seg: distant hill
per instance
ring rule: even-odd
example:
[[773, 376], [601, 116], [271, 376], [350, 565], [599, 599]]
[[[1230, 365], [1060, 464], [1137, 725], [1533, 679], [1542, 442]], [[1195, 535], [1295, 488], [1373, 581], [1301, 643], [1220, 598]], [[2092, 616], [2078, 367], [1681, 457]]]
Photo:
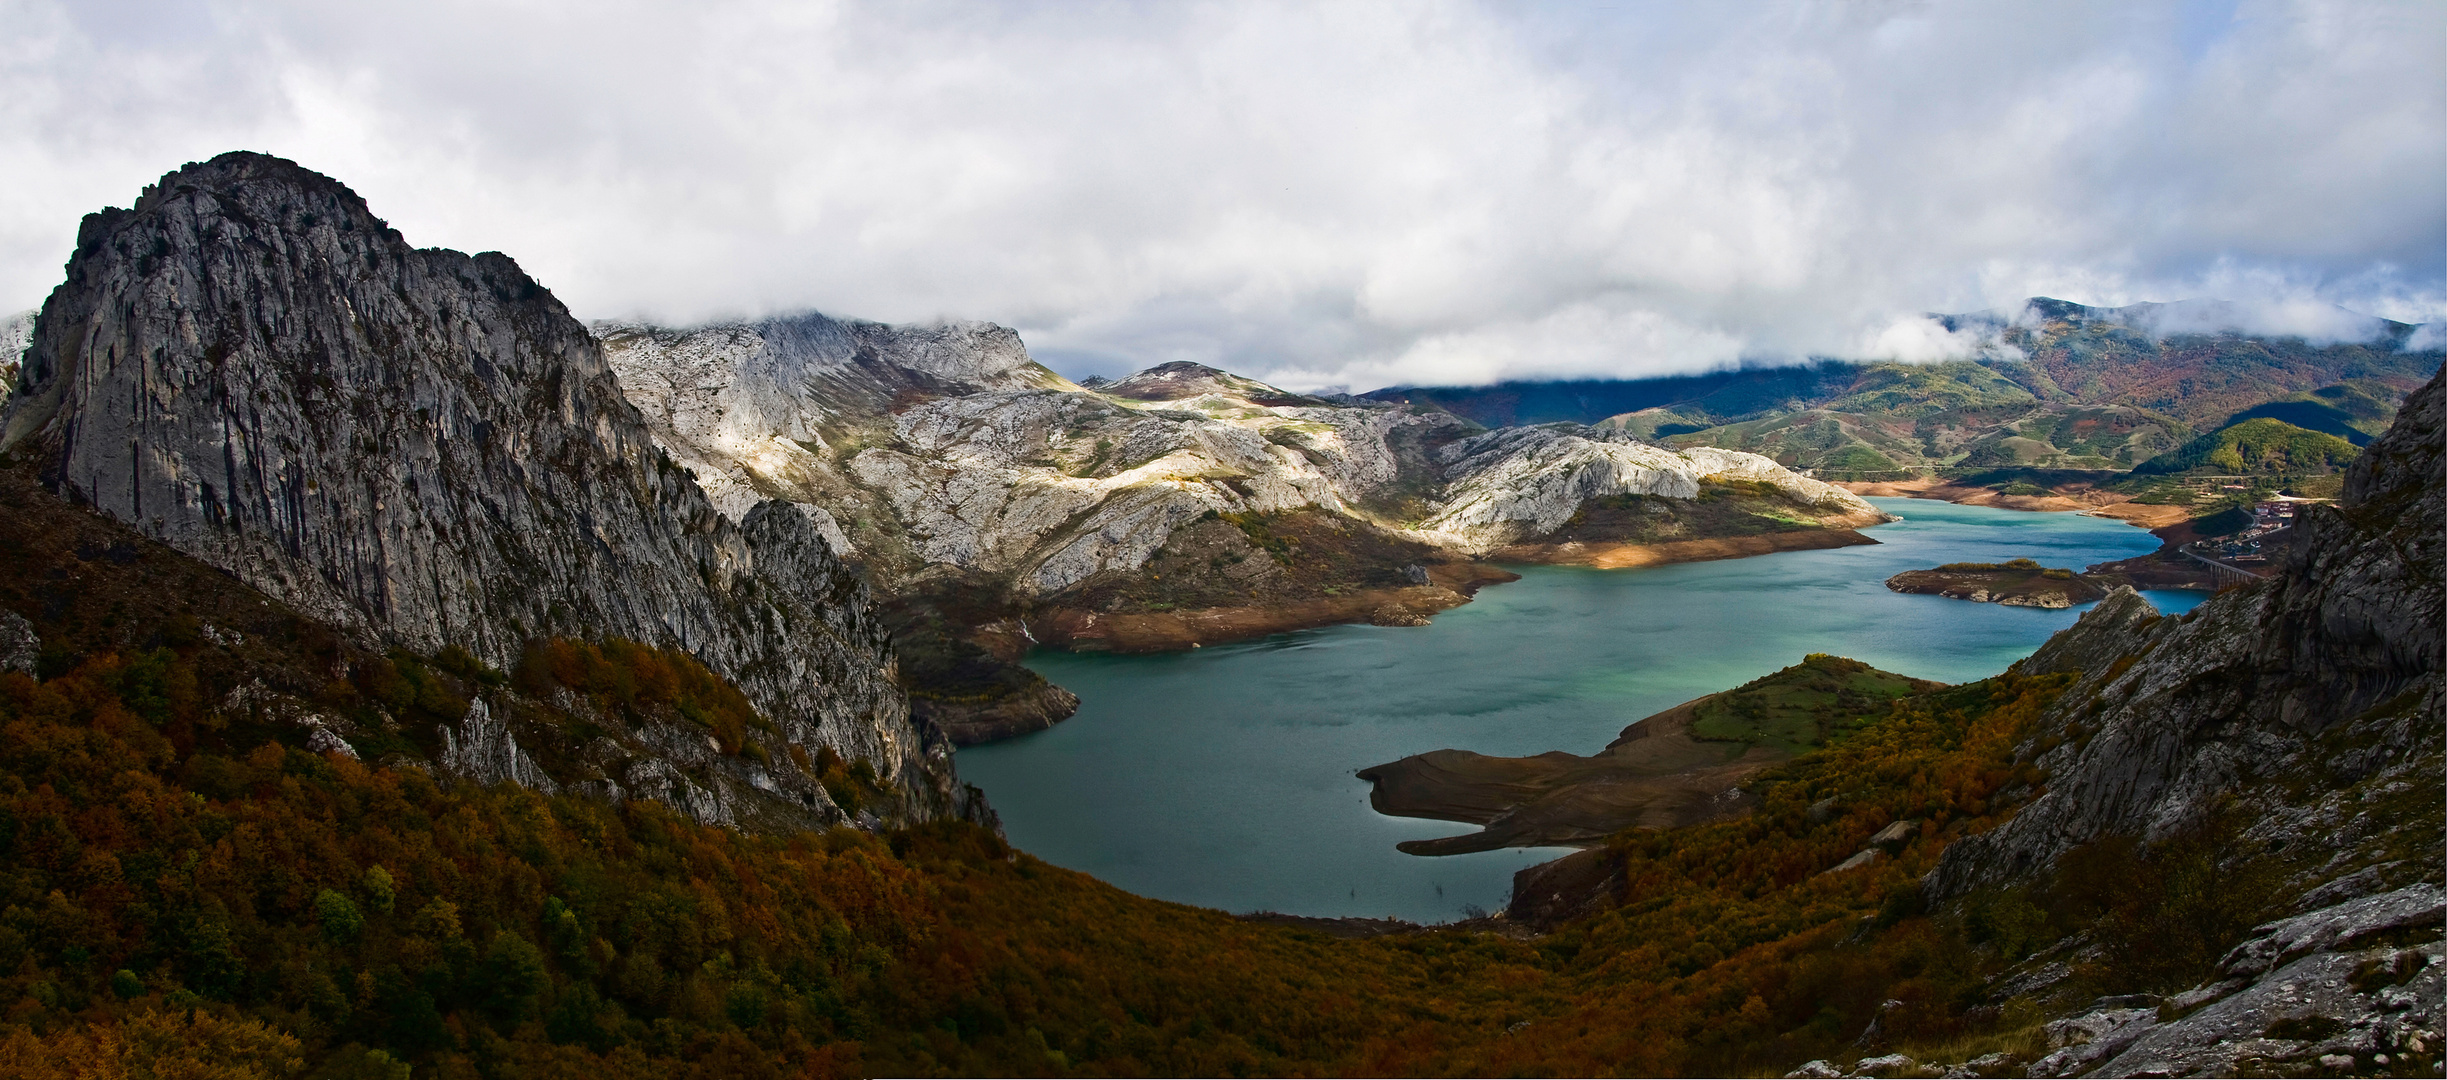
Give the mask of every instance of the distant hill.
[[2306, 429], [2340, 437], [2357, 446], [2366, 446], [2393, 422], [2399, 400], [2392, 387], [2360, 380], [2281, 398], [2246, 409], [2228, 418], [2228, 425], [2259, 417], [2276, 419]]
[[1594, 423], [1611, 416], [1666, 406], [1692, 406], [1702, 416], [1732, 416], [1800, 406], [1839, 394], [1857, 379], [1861, 365], [1837, 361], [1825, 361], [1801, 366], [1744, 369], [1703, 374], [1627, 380], [1512, 381], [1476, 387], [1394, 387], [1363, 394], [1363, 398], [1435, 407], [1489, 427], [1565, 422]]
[[1994, 334], [1986, 357], [1933, 364], [1834, 361], [1647, 379], [1501, 383], [1483, 387], [1404, 387], [1375, 391], [1365, 397], [1439, 409], [1488, 426], [1573, 421], [1622, 429], [1637, 438], [1679, 447], [1706, 445], [1763, 453], [1790, 467], [1846, 473], [1945, 465], [2127, 469], [2185, 443], [2197, 433], [2264, 416], [2362, 445], [2386, 428], [2402, 395], [2437, 371], [2447, 352], [2404, 349], [2416, 327], [2338, 310], [2332, 322], [2361, 339], [2317, 345], [2303, 338], [2201, 329], [2237, 321], [2235, 307], [2211, 300], [2098, 309], [2042, 296], [2012, 315], [1993, 311], [1939, 318], [1950, 329], [1985, 327]]
[[2337, 436], [2305, 429], [2276, 419], [2259, 416], [2198, 437], [2137, 467], [2136, 472], [2158, 474], [2183, 472], [2197, 469], [2220, 472], [2283, 475], [2322, 474], [2340, 470], [2356, 456], [2357, 448], [2350, 442]]

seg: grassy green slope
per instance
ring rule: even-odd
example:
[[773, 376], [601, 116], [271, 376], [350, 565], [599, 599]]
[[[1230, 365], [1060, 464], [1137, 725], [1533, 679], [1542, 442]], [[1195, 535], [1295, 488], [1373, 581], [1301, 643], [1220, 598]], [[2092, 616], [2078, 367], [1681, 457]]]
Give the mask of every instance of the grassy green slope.
[[2393, 422], [2400, 396], [2395, 388], [2377, 380], [2352, 381], [2279, 398], [2247, 409], [2228, 418], [2226, 425], [2263, 417], [2280, 420], [2303, 428], [2343, 438], [2358, 447], [2367, 445]]
[[1826, 744], [1846, 719], [1869, 714], [1906, 695], [1936, 689], [1938, 684], [1876, 669], [1856, 660], [1814, 653], [1797, 664], [1708, 699], [1696, 708], [1691, 731], [1698, 738], [1768, 746], [1791, 753], [1800, 753]]
[[2298, 475], [2331, 473], [2343, 468], [2359, 453], [2354, 444], [2333, 435], [2308, 430], [2271, 418], [2254, 418], [2197, 437], [2174, 450], [2143, 463], [2136, 471], [2157, 474], [2197, 470], [2230, 474]]

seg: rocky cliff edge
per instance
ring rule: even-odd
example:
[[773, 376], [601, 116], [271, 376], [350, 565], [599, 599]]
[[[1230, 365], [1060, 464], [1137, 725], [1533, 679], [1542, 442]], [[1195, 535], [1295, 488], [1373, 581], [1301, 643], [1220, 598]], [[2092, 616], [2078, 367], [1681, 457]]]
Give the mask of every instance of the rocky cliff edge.
[[36, 464], [46, 485], [362, 638], [427, 653], [452, 644], [505, 669], [538, 637], [620, 637], [687, 650], [738, 685], [794, 746], [868, 761], [901, 796], [892, 816], [916, 820], [957, 812], [948, 748], [911, 725], [887, 631], [869, 612], [865, 587], [825, 541], [820, 521], [791, 503], [762, 503], [735, 518], [718, 512], [685, 469], [659, 449], [588, 330], [507, 256], [413, 248], [344, 185], [279, 158], [235, 152], [167, 174], [132, 206], [87, 216], [63, 283], [39, 311], [17, 393], [0, 422], [0, 449]]
[[[2179, 618], [2162, 617], [2131, 589], [2121, 589], [2018, 666], [2023, 673], [2080, 672], [2023, 749], [2049, 776], [2044, 792], [2002, 828], [1952, 844], [1924, 886], [1939, 901], [2050, 874], [2060, 857], [2086, 843], [2120, 835], [2154, 844], [2223, 817], [2237, 838], [2223, 860], [2277, 868], [2276, 920], [2260, 927], [2220, 963], [2213, 981], [2158, 1002], [2111, 1001], [2048, 1025], [2055, 1052], [2031, 1066], [2031, 1076], [2390, 1072], [2390, 1058], [2435, 1053], [2447, 967], [2439, 778], [2447, 764], [2442, 559], [2447, 522], [2447, 374], [2414, 393], [2394, 426], [2353, 464], [2340, 506], [2305, 510], [2285, 571], [2271, 580], [2226, 592]], [[2023, 993], [2063, 973], [2065, 957], [2040, 956], [2018, 978]]]

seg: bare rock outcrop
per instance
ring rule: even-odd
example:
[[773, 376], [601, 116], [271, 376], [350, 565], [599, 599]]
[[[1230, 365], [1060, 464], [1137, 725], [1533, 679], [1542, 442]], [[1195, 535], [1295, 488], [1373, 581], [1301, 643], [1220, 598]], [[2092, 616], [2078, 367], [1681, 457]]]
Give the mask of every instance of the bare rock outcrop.
[[2442, 539], [2447, 530], [2447, 373], [2411, 396], [2394, 427], [2354, 462], [2340, 507], [2305, 510], [2280, 575], [2221, 595], [2179, 618], [2163, 618], [2131, 589], [2120, 589], [2018, 666], [2024, 673], [2080, 672], [2025, 748], [2050, 777], [2045, 792], [1999, 829], [1953, 843], [1924, 883], [1932, 901], [2044, 875], [2073, 847], [2112, 835], [2159, 842], [2219, 814], [2238, 825], [2224, 860], [2264, 860], [2284, 874], [2272, 901], [2281, 914], [2230, 951], [2206, 983], [2144, 1008], [2110, 1000], [2049, 1025], [2053, 1051], [2029, 1067], [2030, 1076], [2381, 1074], [2437, 1068], [2447, 928], [2437, 781], [2447, 762], [2447, 635], [2442, 635]]
[[2165, 619], [2130, 589], [2121, 589], [2017, 666], [2025, 675], [2078, 670], [2083, 677], [2042, 720], [2039, 736], [2060, 742], [2037, 761], [2052, 777], [2047, 792], [2000, 829], [1954, 844], [1931, 878], [1933, 896], [1954, 896], [1986, 882], [2036, 873], [2072, 846], [2114, 833], [2158, 838], [2196, 821], [2228, 793], [2239, 793], [2258, 820], [2253, 832], [2264, 839], [2337, 842], [2329, 828], [2358, 828], [2347, 806], [2287, 805], [2282, 793], [2304, 778], [2332, 799], [2350, 787], [2379, 782], [2441, 751], [2442, 533], [2447, 527], [2447, 480], [2441, 477], [2441, 440], [2447, 440], [2447, 388], [2436, 378], [2410, 398], [2396, 425], [2355, 462], [2341, 506], [2306, 508], [2295, 528], [2304, 534], [2278, 577], [2215, 597], [2181, 618]]
[[[2447, 953], [2437, 939], [2447, 916], [2447, 894], [2431, 882], [2333, 904], [2264, 926], [2223, 959], [2211, 983], [2140, 1009], [2112, 1002], [2047, 1024], [2053, 1050], [2026, 1069], [2032, 1077], [2243, 1075], [2399, 1075], [2412, 1073], [2437, 1059], [2447, 1024]], [[2409, 947], [2401, 943], [2408, 934], [2427, 939]]]
[[1838, 524], [1871, 524], [1889, 519], [1855, 494], [1794, 473], [1760, 455], [1707, 447], [1673, 450], [1640, 442], [1621, 431], [1562, 424], [1500, 429], [1450, 444], [1436, 452], [1448, 483], [1440, 507], [1420, 527], [1465, 550], [1483, 551], [1557, 531], [1591, 500], [1628, 494], [1689, 500], [1700, 496], [1703, 482], [1749, 482], [1774, 488], [1798, 511]]
[[31, 675], [36, 672], [40, 654], [41, 642], [32, 624], [23, 616], [11, 611], [0, 610], [0, 672], [14, 672]]
[[507, 256], [413, 248], [342, 184], [277, 158], [237, 152], [172, 172], [128, 208], [88, 216], [63, 283], [40, 310], [17, 393], [0, 423], [0, 447], [36, 461], [47, 485], [363, 638], [426, 652], [456, 644], [495, 667], [514, 667], [526, 643], [540, 636], [621, 637], [687, 650], [740, 686], [792, 744], [867, 760], [900, 791], [899, 816], [919, 820], [953, 812], [956, 796], [946, 748], [910, 723], [887, 631], [868, 610], [864, 584], [824, 540], [822, 519], [784, 502], [724, 515], [656, 442], [589, 331]]
[[1013, 330], [983, 323], [889, 326], [808, 314], [682, 330], [623, 323], [598, 324], [607, 355], [661, 444], [709, 485], [719, 508], [734, 514], [761, 497], [786, 498], [821, 511], [835, 546], [851, 549], [888, 589], [932, 566], [982, 573], [1020, 597], [1052, 596], [1100, 573], [1137, 571], [1180, 528], [1208, 513], [1285, 510], [1314, 505], [1355, 514], [1354, 503], [1395, 480], [1401, 465], [1384, 445], [1395, 428], [1461, 428], [1460, 421], [1382, 408], [1340, 408], [1197, 365], [1176, 364], [1090, 392], [1033, 362]]
[[0, 318], [0, 408], [4, 408], [14, 391], [21, 369], [21, 357], [31, 343], [35, 312], [29, 311]]
[[1466, 562], [1553, 532], [1590, 500], [1637, 492], [1685, 502], [1741, 484], [1748, 505], [1603, 532], [1610, 566], [1875, 542], [1842, 530], [1887, 519], [1859, 499], [1747, 453], [1667, 450], [1590, 428], [1512, 429], [1471, 438], [1477, 427], [1448, 413], [1350, 398], [1305, 396], [1195, 363], [1170, 362], [1119, 380], [1077, 385], [1033, 362], [1013, 330], [980, 322], [891, 326], [806, 314], [684, 329], [604, 322], [593, 329], [661, 448], [706, 486], [717, 509], [734, 518], [763, 498], [802, 504], [828, 542], [871, 574], [904, 643], [905, 681], [922, 699], [963, 702], [927, 714], [968, 734], [1026, 730], [1057, 698], [1010, 671], [985, 684], [965, 676], [1031, 644], [1144, 651], [1347, 620], [1418, 626], [1449, 603], [1394, 602], [1407, 565]]

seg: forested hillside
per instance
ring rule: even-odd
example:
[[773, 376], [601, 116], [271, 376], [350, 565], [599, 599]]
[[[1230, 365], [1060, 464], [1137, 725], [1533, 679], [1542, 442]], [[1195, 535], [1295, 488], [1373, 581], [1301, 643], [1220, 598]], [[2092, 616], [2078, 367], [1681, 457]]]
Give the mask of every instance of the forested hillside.
[[[2076, 850], [2055, 874], [1932, 911], [1920, 883], [1949, 841], [1992, 828], [2048, 782], [2029, 734], [2072, 677], [2009, 677], [1907, 697], [1836, 725], [1830, 745], [1761, 776], [1762, 809], [1729, 823], [1616, 838], [1595, 913], [1550, 929], [1502, 919], [1355, 941], [1143, 899], [1015, 852], [980, 827], [949, 822], [878, 836], [853, 831], [754, 833], [698, 824], [649, 800], [622, 803], [439, 779], [410, 748], [375, 762], [309, 747], [312, 729], [263, 724], [233, 705], [262, 674], [329, 671], [328, 706], [407, 714], [492, 676], [446, 657], [368, 654], [236, 583], [19, 482], [12, 489], [6, 550], [35, 571], [0, 597], [42, 640], [38, 672], [0, 675], [0, 1000], [10, 1002], [0, 1067], [25, 1076], [79, 1076], [97, 1057], [144, 1076], [207, 1060], [248, 1076], [588, 1075], [1552, 1073], [1653, 1075], [1782, 1071], [1805, 1059], [1894, 1049], [1956, 1062], [1994, 1049], [2027, 1061], [2050, 1048], [2040, 1024], [2066, 1001], [2190, 986], [2263, 917], [2293, 857], [2228, 862], [2233, 823], [2214, 819], [2143, 848], [2119, 836]], [[727, 693], [652, 673], [689, 668], [652, 650], [607, 643], [542, 649], [506, 680], [603, 700], [690, 699], [718, 740]], [[2000, 996], [1993, 978], [2069, 933], [2090, 943], [2043, 998]], [[64, 514], [85, 522], [79, 543], [49, 548]], [[1826, 871], [1875, 846], [1867, 868]], [[2435, 804], [2406, 821], [2437, 833]]]
[[1372, 392], [1367, 397], [1443, 409], [1483, 424], [1602, 423], [1669, 446], [1716, 446], [1765, 454], [1788, 466], [1844, 476], [1941, 466], [2125, 470], [2173, 450], [2196, 434], [2267, 416], [2363, 444], [2385, 428], [2401, 396], [2437, 371], [2443, 355], [2436, 348], [2408, 349], [2414, 327], [2373, 319], [2368, 340], [2328, 342], [2186, 326], [2167, 312], [2220, 306], [2206, 303], [2098, 308], [2037, 296], [2020, 311], [1942, 317], [1947, 328], [1981, 336], [1985, 344], [1974, 358], [1929, 364], [1835, 361], [1650, 379], [1503, 383], [1482, 387], [1403, 387]]

